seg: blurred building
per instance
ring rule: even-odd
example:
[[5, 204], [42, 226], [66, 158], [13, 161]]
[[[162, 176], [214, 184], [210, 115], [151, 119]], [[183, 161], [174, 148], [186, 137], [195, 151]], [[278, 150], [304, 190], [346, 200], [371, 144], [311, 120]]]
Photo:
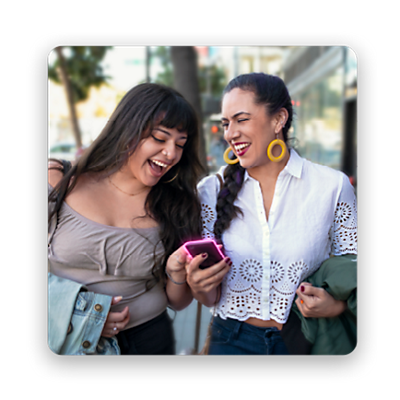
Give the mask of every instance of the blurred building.
[[[253, 72], [263, 72], [274, 75], [282, 76], [282, 65], [285, 54], [292, 47], [282, 46], [212, 46], [208, 47], [197, 48], [199, 56], [199, 63], [207, 63], [207, 65], [215, 65], [223, 69], [226, 79], [226, 84], [232, 79], [238, 75]], [[217, 170], [226, 163], [223, 160], [223, 153], [228, 146], [223, 137], [223, 131], [221, 127], [221, 93], [217, 96], [203, 96], [203, 106], [204, 130], [206, 137], [206, 148], [208, 156], [208, 166], [211, 173]]]
[[270, 74], [279, 75], [282, 68], [282, 61], [286, 50], [292, 48], [285, 46], [210, 46], [208, 54], [208, 63], [214, 63], [224, 68], [226, 75], [228, 81], [238, 75], [257, 71], [261, 71]]
[[355, 54], [350, 48], [341, 46], [306, 46], [304, 47], [293, 47], [285, 51], [282, 66], [282, 76], [286, 83], [294, 106], [295, 115], [292, 132], [292, 136], [296, 138], [296, 147], [302, 156], [312, 161], [341, 170], [351, 177], [352, 182], [356, 185], [357, 167], [357, 62]]
[[[207, 48], [207, 62], [223, 66], [228, 81], [239, 74], [254, 72], [262, 72], [280, 76], [287, 84], [294, 108], [295, 116], [290, 134], [295, 140], [293, 144], [302, 156], [312, 161], [344, 171], [356, 185], [357, 167], [357, 62], [355, 54], [350, 48], [341, 46], [246, 46], [228, 47], [220, 46]], [[206, 139], [210, 171], [214, 171], [224, 164], [221, 153], [223, 148], [227, 147], [220, 124], [220, 98], [214, 100], [213, 106], [206, 108], [204, 130], [206, 134]]]
[[[280, 75], [282, 68], [282, 60], [287, 47], [279, 46], [210, 46], [208, 47], [196, 47], [199, 65], [214, 66], [219, 67], [224, 73], [224, 86], [232, 79], [238, 75], [257, 71], [261, 71], [269, 74]], [[203, 101], [203, 111], [204, 115], [209, 115], [213, 113], [220, 113], [221, 92], [216, 95], [210, 97], [209, 89], [205, 93], [207, 101]]]

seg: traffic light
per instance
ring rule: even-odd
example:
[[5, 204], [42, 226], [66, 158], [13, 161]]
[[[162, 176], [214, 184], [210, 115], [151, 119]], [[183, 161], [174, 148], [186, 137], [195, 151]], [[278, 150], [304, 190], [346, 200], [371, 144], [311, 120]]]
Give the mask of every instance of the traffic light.
[[219, 131], [219, 126], [214, 124], [211, 126], [211, 133], [214, 134], [218, 133]]

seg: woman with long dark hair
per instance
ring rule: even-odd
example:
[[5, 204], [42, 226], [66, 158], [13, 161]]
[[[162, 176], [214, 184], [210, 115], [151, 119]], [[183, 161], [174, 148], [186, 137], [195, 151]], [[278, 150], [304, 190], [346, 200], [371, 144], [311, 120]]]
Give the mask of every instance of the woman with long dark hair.
[[192, 302], [192, 295], [186, 281], [185, 252], [180, 248], [185, 241], [199, 238], [201, 234], [200, 209], [196, 188], [202, 169], [197, 155], [199, 138], [198, 123], [194, 110], [180, 94], [171, 88], [155, 84], [141, 84], [130, 90], [119, 103], [102, 132], [72, 167], [61, 176], [62, 163], [52, 162], [49, 171], [49, 222], [57, 215], [57, 224], [49, 243], [49, 269], [52, 274], [81, 283], [90, 291], [119, 298], [119, 303], [113, 305], [103, 328], [102, 336], [109, 337], [116, 335], [122, 354], [174, 354], [174, 340], [171, 322], [166, 311], [168, 305], [178, 311]]
[[230, 144], [224, 158], [229, 165], [220, 170], [223, 181], [222, 188], [215, 175], [204, 178], [198, 186], [203, 212], [203, 237], [210, 237], [222, 244], [226, 255], [233, 261], [231, 267], [218, 264], [202, 271], [192, 262], [188, 267], [188, 280], [195, 298], [207, 306], [214, 306], [216, 316], [213, 321], [209, 354], [289, 354], [280, 332], [287, 322], [294, 301], [304, 317], [329, 318], [342, 314], [346, 308], [346, 302], [335, 298], [322, 288], [313, 286], [304, 280], [318, 270], [323, 262], [333, 255], [357, 254], [357, 222], [355, 194], [349, 180], [342, 172], [310, 162], [300, 157], [294, 149], [288, 149], [288, 134], [293, 117], [292, 102], [284, 82], [278, 77], [260, 73], [253, 73], [239, 76], [231, 81], [224, 91], [222, 102], [222, 122], [225, 140]]

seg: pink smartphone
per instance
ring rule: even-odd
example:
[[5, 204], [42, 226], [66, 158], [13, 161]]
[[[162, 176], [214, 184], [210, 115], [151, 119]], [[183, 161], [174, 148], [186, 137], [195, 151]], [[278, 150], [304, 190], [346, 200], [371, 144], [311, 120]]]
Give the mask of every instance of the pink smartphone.
[[204, 269], [209, 267], [219, 262], [225, 258], [224, 254], [221, 251], [214, 240], [208, 239], [193, 241], [184, 243], [184, 247], [187, 253], [192, 257], [196, 256], [203, 253], [207, 253], [208, 255], [207, 259], [200, 264], [199, 269]]

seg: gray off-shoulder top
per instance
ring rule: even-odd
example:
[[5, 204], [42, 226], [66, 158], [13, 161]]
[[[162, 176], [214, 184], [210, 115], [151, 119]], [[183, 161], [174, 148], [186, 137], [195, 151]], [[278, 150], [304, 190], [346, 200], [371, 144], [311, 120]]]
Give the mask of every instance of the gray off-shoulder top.
[[101, 224], [88, 219], [75, 211], [68, 204], [64, 202], [58, 214], [57, 222], [48, 247], [48, 253], [49, 271], [58, 276], [84, 284], [91, 291], [112, 296], [123, 296], [122, 301], [111, 308], [111, 311], [121, 311], [128, 305], [131, 319], [125, 329], [142, 324], [161, 314], [167, 308], [167, 298], [165, 293], [163, 280], [156, 282], [152, 273], [155, 258], [163, 254], [164, 249], [159, 237], [158, 228], [131, 229], [115, 227]]

